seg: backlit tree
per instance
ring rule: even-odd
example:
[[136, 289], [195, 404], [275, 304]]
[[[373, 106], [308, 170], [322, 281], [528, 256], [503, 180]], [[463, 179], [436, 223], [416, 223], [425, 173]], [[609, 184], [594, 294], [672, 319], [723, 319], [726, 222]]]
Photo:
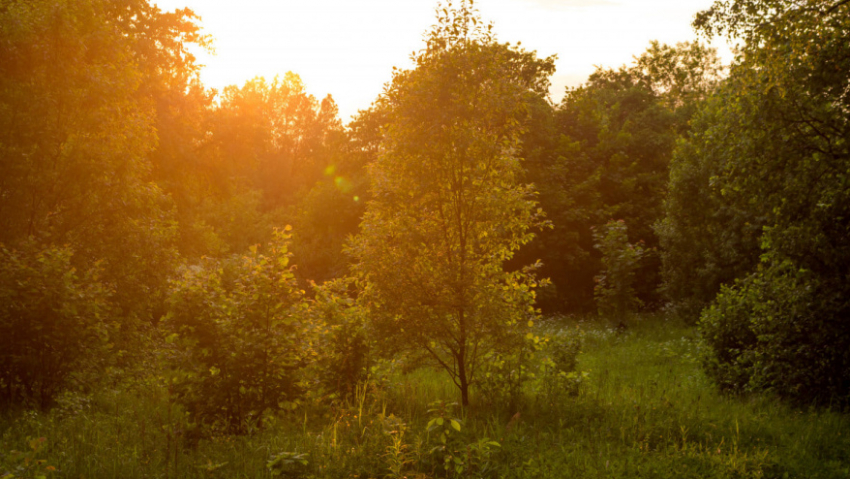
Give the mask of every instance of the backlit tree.
[[502, 264], [533, 237], [532, 228], [542, 223], [542, 211], [537, 209], [532, 186], [518, 183], [521, 166], [517, 154], [529, 99], [546, 93], [549, 75], [553, 70], [553, 58], [538, 59], [534, 53], [496, 41], [489, 27], [479, 21], [471, 2], [462, 1], [455, 9], [450, 2], [438, 11], [438, 23], [427, 36], [426, 47], [413, 57], [416, 67], [408, 71], [398, 71], [379, 102], [389, 113], [379, 156], [369, 167], [372, 195], [361, 225], [361, 234], [352, 241], [349, 250], [357, 262], [355, 268], [363, 286], [361, 300], [369, 310], [375, 326], [390, 345], [426, 353], [446, 370], [460, 390], [464, 406], [469, 403], [469, 387], [474, 384], [485, 354], [518, 345], [528, 321], [536, 317], [534, 294], [535, 279], [525, 271], [506, 272]]

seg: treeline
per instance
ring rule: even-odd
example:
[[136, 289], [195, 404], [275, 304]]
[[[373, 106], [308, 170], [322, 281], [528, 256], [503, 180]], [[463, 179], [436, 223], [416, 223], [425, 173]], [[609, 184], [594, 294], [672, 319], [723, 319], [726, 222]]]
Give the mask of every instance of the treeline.
[[[841, 0], [737, 0], [699, 13], [694, 26], [704, 35], [727, 35], [742, 42], [731, 68], [722, 67], [714, 51], [695, 42], [671, 46], [654, 43], [629, 66], [599, 70], [555, 105], [546, 96], [554, 61], [494, 40], [466, 2], [440, 20], [411, 72], [397, 71], [385, 94], [345, 126], [332, 99], [309, 96], [297, 75], [255, 80], [217, 92], [203, 87], [189, 45], [210, 45], [192, 11], [163, 12], [145, 0], [1, 1], [0, 6], [0, 389], [3, 403], [48, 407], [62, 390], [135, 380], [166, 363], [190, 410], [240, 424], [246, 415], [288, 406], [312, 388], [309, 377], [340, 393], [357, 381], [374, 346], [415, 316], [428, 335], [397, 341], [443, 365], [465, 394], [472, 381], [464, 367], [511, 355], [497, 344], [517, 344], [540, 312], [600, 311], [619, 317], [636, 309], [666, 309], [700, 325], [707, 344], [706, 369], [722, 388], [737, 391], [770, 390], [792, 399], [846, 402], [850, 389], [848, 154], [850, 4]], [[402, 203], [442, 214], [449, 195], [473, 193], [472, 202], [458, 201], [457, 231], [442, 216], [432, 229]], [[427, 158], [453, 158], [462, 151], [472, 160], [437, 167]], [[395, 273], [419, 264], [418, 281]], [[422, 290], [392, 290], [407, 280]], [[418, 251], [446, 240], [446, 250]], [[419, 291], [416, 304], [406, 303], [409, 291]], [[523, 266], [543, 261], [533, 274]]]

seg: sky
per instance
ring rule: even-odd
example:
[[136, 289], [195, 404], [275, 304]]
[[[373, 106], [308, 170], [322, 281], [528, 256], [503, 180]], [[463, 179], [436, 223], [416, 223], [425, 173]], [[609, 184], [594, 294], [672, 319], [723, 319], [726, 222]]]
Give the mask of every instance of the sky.
[[[151, 0], [163, 10], [188, 7], [201, 17], [204, 31], [214, 37], [215, 56], [195, 51], [203, 68], [201, 78], [206, 86], [219, 89], [232, 84], [240, 85], [257, 75], [271, 78], [292, 71], [301, 77], [308, 92], [320, 99], [330, 94], [338, 104], [342, 121], [347, 123], [358, 110], [368, 108], [391, 78], [392, 67], [411, 68], [410, 54], [424, 46], [423, 35], [435, 21], [436, 0]], [[567, 86], [579, 86], [598, 66], [615, 68], [628, 63], [647, 48], [651, 39], [670, 44], [697, 38], [690, 25], [695, 13], [711, 5], [712, 0], [479, 0], [474, 4], [485, 22], [493, 22], [498, 41], [517, 43], [543, 57], [555, 54], [558, 58], [550, 92], [553, 101], [559, 101]], [[717, 43], [722, 58], [728, 61], [731, 56], [723, 43]]]

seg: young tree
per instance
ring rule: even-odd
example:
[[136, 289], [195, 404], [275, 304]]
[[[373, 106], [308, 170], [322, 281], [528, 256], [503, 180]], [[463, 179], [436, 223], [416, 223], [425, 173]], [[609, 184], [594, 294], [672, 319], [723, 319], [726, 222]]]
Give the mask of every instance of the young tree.
[[538, 314], [533, 306], [535, 281], [528, 271], [504, 272], [503, 265], [519, 247], [533, 239], [532, 227], [542, 224], [542, 211], [536, 208], [533, 187], [516, 182], [522, 168], [517, 153], [528, 99], [547, 93], [548, 75], [553, 71], [553, 58], [538, 59], [534, 53], [496, 42], [489, 26], [482, 25], [470, 1], [462, 1], [455, 9], [450, 2], [438, 11], [438, 23], [427, 36], [425, 49], [412, 56], [417, 68], [409, 71], [395, 71], [393, 80], [380, 100], [389, 112], [380, 155], [369, 167], [373, 194], [361, 224], [361, 234], [352, 240], [349, 250], [358, 263], [354, 268], [362, 283], [361, 301], [370, 311], [376, 328], [388, 344], [427, 353], [448, 372], [460, 390], [463, 405], [469, 404], [469, 391], [486, 353], [516, 344], [523, 327]]
[[610, 319], [621, 320], [641, 307], [641, 302], [637, 296], [634, 286], [637, 271], [646, 252], [641, 242], [634, 244], [629, 243], [627, 227], [623, 220], [611, 220], [599, 230], [594, 229], [595, 246], [602, 254], [602, 264], [603, 268], [600, 274], [595, 277], [596, 284], [594, 294], [599, 314]]

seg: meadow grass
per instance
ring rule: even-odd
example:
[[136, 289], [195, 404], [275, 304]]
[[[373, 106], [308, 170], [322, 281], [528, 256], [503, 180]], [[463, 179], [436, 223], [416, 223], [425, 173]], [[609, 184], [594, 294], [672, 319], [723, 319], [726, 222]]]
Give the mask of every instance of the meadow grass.
[[[169, 398], [166, 387], [104, 390], [89, 398], [72, 395], [50, 412], [7, 413], [0, 424], [0, 477], [147, 478], [219, 477], [226, 478], [307, 477], [337, 478], [438, 477], [556, 478], [564, 477], [753, 478], [850, 478], [850, 416], [825, 409], [795, 409], [766, 396], [726, 397], [717, 392], [698, 368], [699, 343], [694, 329], [649, 315], [634, 321], [624, 333], [578, 318], [558, 318], [541, 325], [541, 332], [566, 329], [584, 337], [584, 348], [578, 359], [579, 370], [588, 373], [576, 390], [554, 392], [532, 378], [514, 407], [493, 403], [480, 394], [472, 396], [472, 406], [464, 411], [448, 405], [457, 400], [457, 391], [445, 374], [429, 369], [385, 372], [362, 385], [347, 401], [331, 403], [321, 398], [309, 398], [296, 410], [267, 418], [248, 435], [203, 434], [189, 423], [186, 413]], [[266, 467], [274, 457], [279, 458], [276, 468]], [[439, 438], [443, 430], [449, 435], [444, 445]], [[457, 419], [461, 431], [452, 428], [451, 419]], [[444, 416], [443, 426], [430, 421]]]

